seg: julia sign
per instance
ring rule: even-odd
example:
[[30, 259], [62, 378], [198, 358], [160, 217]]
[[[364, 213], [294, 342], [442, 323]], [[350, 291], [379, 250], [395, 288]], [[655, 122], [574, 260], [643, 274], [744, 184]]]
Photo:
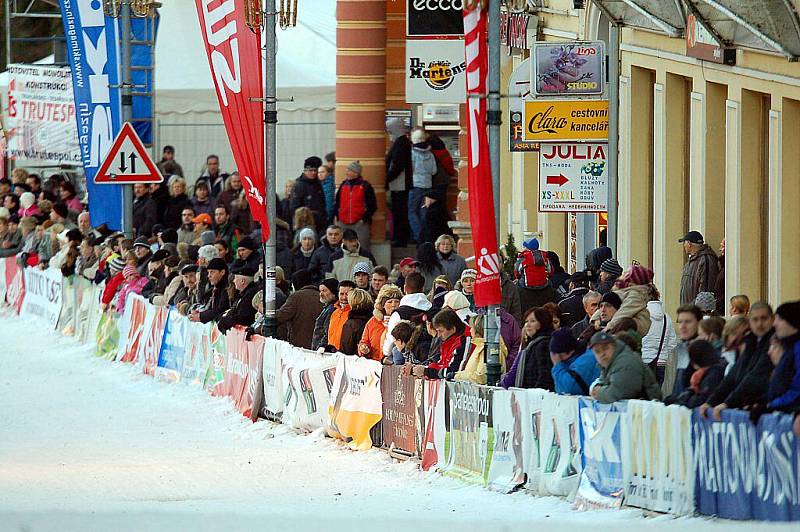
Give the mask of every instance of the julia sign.
[[607, 208], [608, 172], [607, 156], [608, 144], [586, 144], [571, 143], [567, 144], [542, 144], [539, 159], [539, 212], [605, 212]]

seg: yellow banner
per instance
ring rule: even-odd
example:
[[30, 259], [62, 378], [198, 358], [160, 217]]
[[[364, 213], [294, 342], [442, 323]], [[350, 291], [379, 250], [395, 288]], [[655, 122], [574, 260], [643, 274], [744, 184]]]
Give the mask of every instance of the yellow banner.
[[525, 102], [524, 132], [524, 141], [547, 142], [556, 142], [590, 140], [608, 140], [608, 100], [535, 100]]

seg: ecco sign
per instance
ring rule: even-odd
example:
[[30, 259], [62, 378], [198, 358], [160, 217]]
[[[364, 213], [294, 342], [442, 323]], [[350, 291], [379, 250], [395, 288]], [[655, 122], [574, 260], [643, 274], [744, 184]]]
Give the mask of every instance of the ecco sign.
[[413, 38], [447, 37], [454, 38], [463, 36], [463, 0], [407, 0], [407, 36]]

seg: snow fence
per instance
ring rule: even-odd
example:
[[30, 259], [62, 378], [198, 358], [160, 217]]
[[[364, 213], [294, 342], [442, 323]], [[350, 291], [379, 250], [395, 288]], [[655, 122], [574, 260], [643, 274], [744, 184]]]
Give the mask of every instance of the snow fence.
[[211, 395], [229, 397], [243, 415], [254, 421], [261, 416], [306, 432], [322, 428], [331, 436], [340, 439], [353, 449], [384, 448], [394, 456], [417, 459], [425, 470], [433, 469], [462, 481], [506, 493], [524, 489], [536, 494], [564, 496], [574, 501], [577, 508], [634, 506], [677, 515], [703, 514], [745, 520], [800, 521], [800, 443], [792, 431], [792, 416], [781, 414], [764, 415], [755, 426], [745, 411], [727, 410], [719, 422], [708, 420], [685, 408], [635, 400], [604, 405], [585, 397], [566, 396], [536, 389], [502, 389], [465, 383], [415, 379], [402, 375], [399, 368], [356, 357], [311, 352], [274, 339], [246, 335], [240, 328], [222, 335], [214, 324], [193, 323], [170, 307], [155, 307], [141, 297], [132, 295], [122, 315], [100, 311], [101, 288], [74, 276], [64, 280], [58, 270], [19, 269], [14, 258], [0, 259], [0, 298], [7, 313], [17, 313], [85, 344], [94, 344], [99, 357], [136, 366], [143, 373], [166, 383], [204, 388]]

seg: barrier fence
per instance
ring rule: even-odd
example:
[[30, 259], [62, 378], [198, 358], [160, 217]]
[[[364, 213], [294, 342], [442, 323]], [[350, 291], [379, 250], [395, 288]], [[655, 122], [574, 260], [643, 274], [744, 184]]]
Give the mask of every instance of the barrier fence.
[[420, 380], [402, 375], [400, 368], [357, 357], [308, 351], [278, 340], [256, 336], [247, 339], [243, 328], [221, 334], [215, 325], [196, 323], [168, 307], [157, 307], [132, 294], [122, 315], [101, 311], [99, 301], [102, 288], [77, 277], [63, 279], [58, 270], [20, 269], [13, 257], [0, 260], [0, 301], [10, 310], [94, 348], [97, 357], [135, 365], [141, 372], [167, 383], [203, 388], [211, 395], [229, 397], [242, 415], [254, 421], [260, 416], [306, 432], [321, 429], [358, 451], [380, 445], [394, 456], [418, 459], [423, 470], [435, 469], [447, 476], [505, 493], [524, 489], [536, 494], [562, 496], [574, 501], [576, 508], [633, 506], [676, 515], [702, 514], [742, 520], [800, 521], [800, 443], [792, 431], [793, 417], [777, 413], [762, 416], [754, 425], [745, 411], [726, 410], [720, 422], [704, 419], [686, 408], [634, 400], [605, 405], [586, 397], [564, 396], [537, 389], [501, 389], [467, 383]]

